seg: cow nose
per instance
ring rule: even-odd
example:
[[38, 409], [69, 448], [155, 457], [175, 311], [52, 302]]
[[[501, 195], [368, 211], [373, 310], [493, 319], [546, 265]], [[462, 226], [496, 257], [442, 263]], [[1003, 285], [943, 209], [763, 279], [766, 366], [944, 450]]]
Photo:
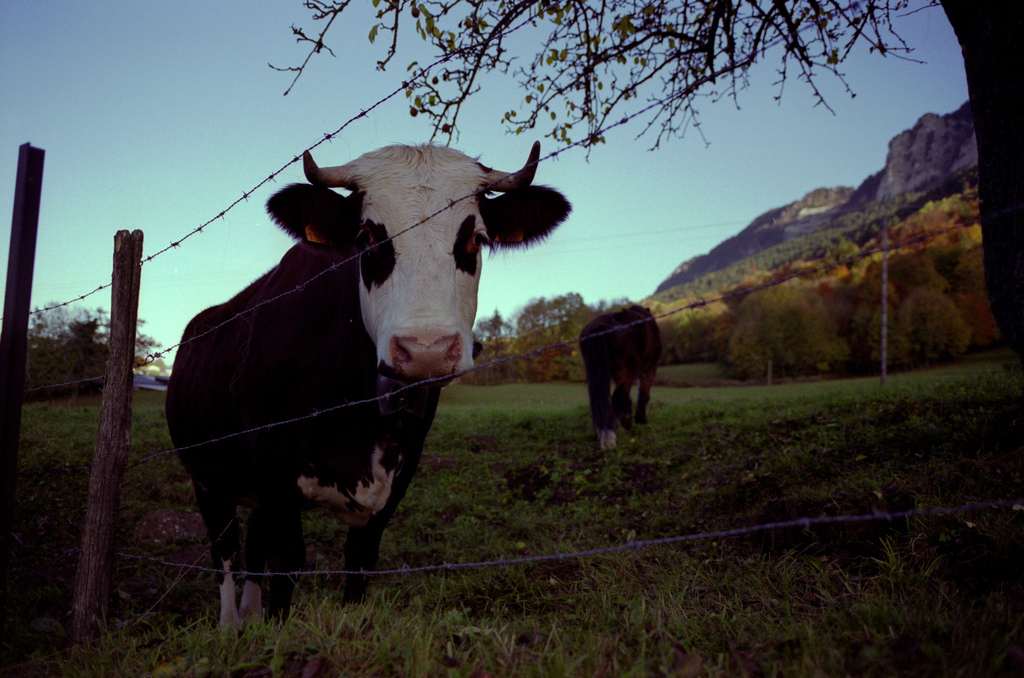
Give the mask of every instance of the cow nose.
[[407, 379], [422, 379], [447, 375], [454, 371], [462, 356], [462, 342], [459, 333], [438, 335], [434, 334], [421, 334], [414, 336], [394, 336], [390, 343], [391, 366], [398, 374]]

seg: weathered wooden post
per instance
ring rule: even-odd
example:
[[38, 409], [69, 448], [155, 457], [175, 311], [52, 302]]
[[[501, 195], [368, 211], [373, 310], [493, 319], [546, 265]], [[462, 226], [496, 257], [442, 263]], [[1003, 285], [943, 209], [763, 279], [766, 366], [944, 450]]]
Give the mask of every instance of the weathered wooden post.
[[6, 613], [8, 576], [13, 520], [15, 485], [20, 434], [22, 396], [24, 388], [28, 321], [45, 152], [26, 143], [20, 147], [14, 202], [2, 331], [0, 338], [0, 646], [3, 642]]
[[131, 429], [134, 354], [143, 244], [143, 232], [137, 230], [133, 232], [120, 231], [116, 234], [112, 283], [111, 329], [109, 339], [109, 355], [102, 399], [100, 418], [93, 462], [91, 466], [87, 511], [83, 528], [81, 553], [77, 569], [72, 610], [71, 639], [82, 642], [93, 637], [105, 624], [112, 578], [115, 535], [121, 488], [130, 443]]

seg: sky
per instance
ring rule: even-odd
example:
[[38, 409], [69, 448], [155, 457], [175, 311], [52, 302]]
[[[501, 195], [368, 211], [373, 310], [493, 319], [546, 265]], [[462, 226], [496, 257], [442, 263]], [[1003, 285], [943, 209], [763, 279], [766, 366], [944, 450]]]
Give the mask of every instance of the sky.
[[[385, 73], [374, 70], [383, 45], [368, 43], [366, 19], [333, 26], [326, 40], [338, 56], [316, 56], [287, 97], [292, 75], [269, 68], [301, 64], [308, 50], [292, 38], [291, 25], [316, 28], [299, 0], [137, 2], [133, 0], [54, 4], [28, 0], [0, 2], [0, 259], [7, 261], [19, 145], [28, 142], [46, 152], [32, 301], [33, 308], [69, 301], [110, 282], [114, 234], [122, 229], [145, 231], [145, 256], [160, 251], [208, 221], [209, 227], [143, 265], [139, 312], [144, 332], [166, 348], [177, 344], [187, 322], [202, 309], [223, 302], [275, 265], [292, 243], [265, 215], [264, 202], [281, 186], [304, 180], [299, 162], [216, 219], [219, 214], [316, 142], [400, 87], [409, 58], [400, 54]], [[941, 8], [930, 7], [900, 17], [895, 24], [916, 62], [859, 51], [840, 67], [855, 97], [826, 75], [818, 82], [831, 109], [816, 105], [810, 89], [794, 79], [786, 83], [780, 100], [771, 54], [751, 71], [750, 85], [737, 99], [699, 105], [703, 133], [689, 132], [649, 152], [654, 137], [637, 138], [643, 119], [607, 134], [608, 143], [590, 152], [574, 148], [539, 166], [535, 182], [562, 190], [575, 207], [571, 216], [544, 244], [523, 252], [485, 256], [479, 296], [478, 319], [498, 311], [508, 319], [533, 299], [579, 292], [588, 304], [622, 298], [644, 300], [682, 261], [707, 252], [767, 210], [793, 202], [817, 187], [856, 186], [884, 166], [888, 141], [928, 113], [946, 114], [959, 108], [969, 97], [959, 47]], [[557, 149], [541, 128], [533, 135], [509, 135], [499, 119], [524, 96], [508, 78], [489, 76], [464, 112], [455, 147], [491, 166], [511, 171], [522, 166], [534, 138], [542, 141], [542, 156]], [[346, 127], [340, 135], [313, 152], [320, 166], [340, 164], [389, 143], [424, 143], [431, 132], [424, 115], [413, 119], [401, 94]], [[109, 288], [75, 304], [90, 309], [111, 307]]]

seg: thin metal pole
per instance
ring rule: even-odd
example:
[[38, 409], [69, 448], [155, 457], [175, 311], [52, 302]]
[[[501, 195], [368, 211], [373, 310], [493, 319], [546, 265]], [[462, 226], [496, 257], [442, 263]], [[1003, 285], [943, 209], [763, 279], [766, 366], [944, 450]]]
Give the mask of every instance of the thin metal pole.
[[28, 321], [45, 152], [26, 143], [20, 146], [14, 203], [2, 331], [0, 338], [0, 600], [0, 645], [3, 645], [6, 617], [9, 567], [12, 537], [15, 485], [20, 434], [22, 395], [24, 388]]
[[889, 215], [885, 216], [882, 228], [882, 240], [883, 244], [882, 251], [881, 294], [881, 317], [880, 346], [881, 376], [880, 385], [885, 387], [887, 379], [887, 354], [888, 332], [888, 311], [887, 298], [888, 276], [887, 256], [888, 246], [888, 227]]

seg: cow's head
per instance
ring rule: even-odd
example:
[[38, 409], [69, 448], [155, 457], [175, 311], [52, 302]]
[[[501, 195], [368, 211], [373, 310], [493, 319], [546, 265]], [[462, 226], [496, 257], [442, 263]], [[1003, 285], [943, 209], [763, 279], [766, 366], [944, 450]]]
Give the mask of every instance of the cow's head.
[[[337, 167], [319, 168], [308, 153], [304, 155], [305, 173], [311, 185], [295, 184], [280, 191], [268, 201], [267, 210], [282, 228], [310, 247], [345, 252], [360, 251], [360, 299], [365, 328], [377, 348], [378, 370], [383, 376], [408, 382], [448, 375], [471, 367], [473, 358], [472, 329], [476, 312], [482, 248], [519, 248], [544, 239], [568, 214], [571, 206], [558, 191], [531, 185], [539, 155], [539, 144], [535, 143], [525, 167], [513, 174], [493, 170], [453, 149], [433, 145], [385, 147]], [[352, 191], [346, 197], [329, 189], [338, 186]], [[502, 193], [488, 198], [489, 192]]]

